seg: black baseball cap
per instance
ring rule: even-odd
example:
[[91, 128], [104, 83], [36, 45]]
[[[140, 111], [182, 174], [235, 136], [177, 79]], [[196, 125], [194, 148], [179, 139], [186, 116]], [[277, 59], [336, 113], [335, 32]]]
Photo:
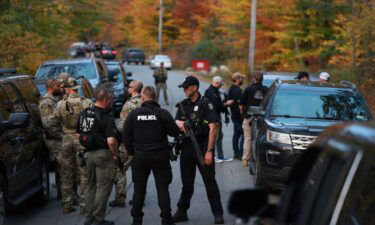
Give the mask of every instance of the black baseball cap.
[[191, 86], [195, 85], [199, 87], [199, 81], [196, 77], [192, 76], [187, 76], [183, 82], [183, 83], [178, 86], [179, 88], [183, 87], [181, 88], [187, 88]]

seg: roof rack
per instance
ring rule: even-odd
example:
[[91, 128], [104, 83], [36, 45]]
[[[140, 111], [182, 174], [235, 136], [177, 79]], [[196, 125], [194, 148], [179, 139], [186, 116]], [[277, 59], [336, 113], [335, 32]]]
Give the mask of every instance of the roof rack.
[[7, 74], [17, 74], [17, 70], [14, 68], [3, 68], [5, 69], [0, 69], [0, 76]]
[[352, 83], [348, 81], [340, 81], [340, 84], [345, 85], [347, 87], [353, 88], [356, 89], [358, 88]]

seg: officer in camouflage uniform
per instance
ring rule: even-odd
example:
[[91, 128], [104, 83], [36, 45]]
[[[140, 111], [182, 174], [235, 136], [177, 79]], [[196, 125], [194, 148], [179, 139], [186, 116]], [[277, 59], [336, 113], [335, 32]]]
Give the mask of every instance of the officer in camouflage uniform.
[[[127, 154], [124, 145], [122, 144], [119, 149], [121, 159], [121, 163], [123, 163], [123, 169], [119, 168], [116, 174], [115, 183], [115, 191], [116, 195], [115, 199], [109, 203], [109, 206], [114, 207], [125, 207], [126, 191], [125, 193], [126, 185], [126, 169], [129, 167], [128, 162], [131, 160]], [[128, 92], [131, 97], [124, 105], [120, 114], [119, 130], [122, 130], [126, 119], [128, 115], [132, 110], [136, 108], [141, 107], [142, 102], [140, 93], [141, 93], [144, 84], [140, 81], [132, 81], [129, 85]]]
[[46, 94], [42, 97], [39, 103], [39, 108], [41, 115], [42, 124], [45, 131], [44, 139], [47, 147], [50, 152], [50, 156], [52, 161], [57, 159], [58, 153], [61, 146], [62, 136], [61, 126], [58, 120], [52, 116], [55, 108], [56, 108], [57, 104], [60, 100], [58, 96], [61, 94], [61, 82], [57, 80], [53, 79], [48, 79], [46, 82], [46, 86], [47, 90]]
[[62, 144], [62, 148], [58, 157], [61, 170], [61, 186], [63, 209], [63, 213], [69, 213], [76, 210], [72, 207], [76, 202], [78, 197], [76, 196], [73, 188], [75, 182], [80, 183], [80, 193], [79, 202], [81, 211], [81, 215], [85, 213], [84, 193], [87, 185], [87, 179], [83, 165], [78, 165], [79, 160], [78, 156], [79, 152], [83, 154], [84, 149], [79, 142], [76, 132], [76, 128], [79, 115], [81, 111], [93, 105], [92, 101], [79, 96], [77, 90], [80, 87], [74, 78], [69, 78], [64, 86], [66, 89], [68, 96], [59, 101], [53, 115], [57, 120], [61, 121], [63, 134]]
[[162, 62], [160, 63], [160, 67], [155, 70], [153, 76], [155, 80], [156, 90], [156, 100], [159, 101], [160, 91], [162, 88], [165, 102], [166, 105], [170, 104], [168, 103], [167, 86], [166, 82], [168, 78], [167, 71], [164, 67], [164, 63]]
[[62, 145], [62, 133], [61, 126], [60, 122], [53, 117], [53, 112], [57, 105], [60, 100], [59, 96], [62, 94], [61, 83], [60, 81], [53, 79], [47, 79], [46, 84], [47, 92], [41, 99], [39, 103], [39, 108], [42, 125], [45, 131], [44, 136], [44, 142], [49, 152], [50, 157], [50, 161], [56, 161], [55, 181], [57, 188], [58, 198], [61, 198], [61, 191], [60, 174], [60, 170], [57, 157]]

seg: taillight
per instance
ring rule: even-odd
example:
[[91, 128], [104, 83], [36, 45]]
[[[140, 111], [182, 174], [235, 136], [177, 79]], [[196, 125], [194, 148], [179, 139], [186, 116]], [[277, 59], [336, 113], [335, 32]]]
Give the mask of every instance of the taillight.
[[110, 52], [107, 50], [102, 50], [102, 54], [108, 54]]
[[116, 56], [117, 52], [116, 50], [112, 50], [112, 54], [115, 54]]

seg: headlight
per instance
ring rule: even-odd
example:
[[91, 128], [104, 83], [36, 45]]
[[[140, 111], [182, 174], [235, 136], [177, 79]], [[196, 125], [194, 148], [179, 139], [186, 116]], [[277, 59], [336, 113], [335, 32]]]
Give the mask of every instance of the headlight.
[[284, 144], [292, 144], [291, 142], [290, 135], [286, 133], [284, 133], [276, 132], [268, 130], [267, 133], [267, 141], [270, 142], [276, 142]]

